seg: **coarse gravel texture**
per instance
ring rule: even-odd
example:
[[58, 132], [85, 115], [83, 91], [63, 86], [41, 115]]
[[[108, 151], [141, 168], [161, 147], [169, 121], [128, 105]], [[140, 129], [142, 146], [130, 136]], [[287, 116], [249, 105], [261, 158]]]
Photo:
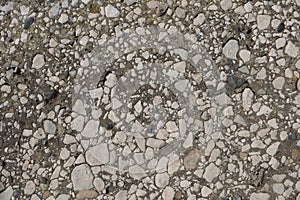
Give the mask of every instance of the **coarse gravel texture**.
[[[21, 199], [39, 200], [96, 199], [134, 199], [245, 200], [300, 200], [300, 0], [267, 1], [220, 0], [132, 0], [98, 1], [89, 0], [13, 1], [5, 0], [0, 2], [0, 180], [0, 200]], [[178, 49], [168, 49], [171, 45], [189, 48], [201, 46], [200, 61], [192, 64], [196, 58]], [[170, 44], [158, 49], [142, 46], [162, 36]], [[157, 130], [148, 130], [146, 139], [142, 133], [144, 125], [158, 121]], [[188, 128], [179, 148], [171, 148], [173, 143], [181, 138], [182, 124]], [[148, 38], [139, 40], [129, 37], [128, 41], [122, 39], [122, 32], [127, 30], [139, 38]], [[103, 58], [104, 50], [118, 57], [108, 64]], [[81, 98], [86, 92], [94, 101], [93, 105]], [[104, 46], [111, 38], [117, 38], [116, 46]], [[133, 135], [125, 133], [131, 122]], [[148, 76], [152, 78], [149, 84], [141, 84]], [[87, 60], [92, 56], [98, 57], [97, 63]], [[163, 109], [169, 116], [157, 117]], [[89, 80], [89, 73], [99, 72], [99, 76], [94, 74]], [[160, 32], [153, 32], [153, 27], [159, 27]], [[93, 65], [106, 66], [97, 70]], [[183, 40], [171, 40], [182, 35]], [[159, 155], [161, 149], [169, 154]], [[89, 84], [96, 88], [88, 88]]]

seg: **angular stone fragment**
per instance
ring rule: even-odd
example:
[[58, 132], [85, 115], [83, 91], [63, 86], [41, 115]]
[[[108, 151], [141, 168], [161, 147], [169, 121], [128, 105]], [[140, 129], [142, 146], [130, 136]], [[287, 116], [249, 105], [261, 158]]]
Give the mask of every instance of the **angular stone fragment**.
[[277, 152], [278, 148], [280, 144], [280, 142], [277, 142], [273, 144], [268, 147], [266, 151], [269, 155], [274, 156]]
[[37, 69], [39, 69], [45, 65], [45, 62], [44, 55], [40, 54], [37, 54], [33, 59], [32, 64], [32, 68]]
[[109, 162], [109, 153], [108, 149], [107, 144], [103, 143], [93, 147], [89, 148], [86, 153], [86, 159], [89, 164], [93, 166], [97, 165], [101, 165], [105, 164]]
[[118, 17], [120, 13], [118, 9], [117, 9], [113, 6], [110, 4], [106, 6], [105, 9], [105, 13], [107, 17], [112, 18]]
[[230, 0], [222, 0], [220, 4], [221, 8], [225, 11], [231, 8], [232, 6], [232, 1]]
[[71, 178], [73, 185], [74, 190], [80, 191], [81, 190], [87, 190], [92, 188], [93, 186], [92, 182], [93, 180], [93, 175], [91, 171], [89, 166], [86, 164], [82, 164], [80, 165], [75, 167], [72, 172], [71, 174]]
[[242, 96], [242, 101], [243, 101], [242, 103], [244, 110], [249, 111], [252, 105], [254, 95], [251, 89], [249, 88], [247, 88], [243, 91]]
[[99, 121], [93, 120], [91, 120], [86, 123], [88, 124], [86, 124], [84, 129], [81, 134], [83, 134], [81, 135], [88, 138], [92, 138], [97, 136], [98, 134]]
[[283, 77], [277, 77], [277, 78], [273, 80], [272, 85], [273, 83], [274, 88], [279, 90], [283, 89], [283, 87], [285, 83], [285, 78]]
[[137, 165], [129, 167], [129, 175], [135, 179], [139, 180], [146, 176], [146, 171], [141, 167]]
[[237, 59], [237, 57], [236, 56], [239, 50], [239, 45], [237, 40], [233, 39], [232, 39], [228, 41], [225, 45], [223, 49], [223, 53], [225, 56], [226, 57], [230, 59]]
[[220, 169], [213, 163], [212, 163], [207, 166], [203, 175], [203, 178], [207, 180], [205, 181], [211, 182], [219, 175], [220, 171]]
[[252, 193], [250, 197], [250, 200], [269, 200], [270, 196], [269, 194], [265, 193]]
[[285, 51], [284, 52], [291, 57], [295, 57], [294, 58], [298, 56], [299, 54], [299, 46], [297, 46], [290, 41], [289, 41], [285, 48]]
[[29, 195], [33, 194], [35, 190], [35, 185], [33, 181], [28, 181], [25, 186], [24, 190], [24, 194]]
[[174, 189], [171, 187], [167, 186], [164, 190], [162, 194], [162, 198], [165, 200], [173, 200], [175, 193]]
[[155, 183], [157, 187], [162, 188], [166, 187], [169, 183], [169, 175], [167, 173], [164, 173], [160, 174], [156, 174], [155, 179]]
[[263, 30], [268, 28], [270, 24], [271, 18], [271, 16], [267, 15], [258, 15], [257, 18], [257, 25], [258, 29]]
[[1, 194], [0, 192], [0, 199], [3, 200], [11, 200], [13, 194], [13, 190], [11, 186], [9, 187], [3, 191], [2, 192]]
[[56, 130], [56, 125], [54, 124], [55, 123], [49, 120], [45, 120], [44, 123], [43, 122], [45, 132], [52, 134], [55, 134]]
[[184, 158], [184, 165], [187, 170], [195, 169], [196, 168], [200, 158], [200, 153], [198, 149], [194, 149], [190, 151]]

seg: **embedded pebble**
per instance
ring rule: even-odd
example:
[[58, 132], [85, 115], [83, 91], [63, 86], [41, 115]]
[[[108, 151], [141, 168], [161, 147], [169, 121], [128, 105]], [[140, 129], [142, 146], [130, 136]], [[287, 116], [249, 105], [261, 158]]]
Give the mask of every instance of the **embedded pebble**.
[[207, 166], [203, 175], [203, 177], [206, 181], [211, 182], [219, 175], [220, 171], [220, 169], [213, 163], [212, 163]]
[[23, 28], [25, 29], [29, 29], [33, 22], [34, 22], [34, 18], [32, 17], [30, 17], [25, 20]]
[[11, 186], [10, 186], [4, 190], [0, 193], [0, 199], [3, 200], [11, 200], [11, 199], [13, 195], [13, 190]]
[[239, 45], [237, 40], [232, 39], [228, 41], [225, 45], [223, 49], [223, 53], [225, 56], [226, 57], [230, 59], [237, 59], [237, 57], [236, 56], [239, 50]]
[[290, 41], [289, 40], [286, 46], [284, 51], [288, 56], [296, 58], [294, 57], [297, 57], [299, 54], [299, 47], [298, 47], [293, 43]]
[[274, 88], [279, 90], [283, 89], [283, 87], [285, 83], [285, 79], [282, 77], [277, 77], [277, 78], [273, 80], [272, 85], [273, 83]]
[[89, 166], [86, 164], [82, 164], [80, 165], [75, 167], [72, 172], [71, 175], [71, 179], [73, 184], [74, 190], [87, 190], [92, 188], [93, 187], [92, 183], [93, 179], [93, 176]]
[[108, 4], [105, 8], [105, 12], [107, 17], [112, 18], [118, 17], [120, 13], [119, 10], [110, 4]]
[[268, 28], [270, 24], [271, 18], [271, 16], [267, 15], [258, 15], [257, 18], [257, 25], [258, 29], [263, 30]]
[[42, 68], [45, 64], [45, 60], [43, 55], [39, 54], [37, 54], [33, 59], [32, 64], [32, 68], [37, 69], [38, 69]]

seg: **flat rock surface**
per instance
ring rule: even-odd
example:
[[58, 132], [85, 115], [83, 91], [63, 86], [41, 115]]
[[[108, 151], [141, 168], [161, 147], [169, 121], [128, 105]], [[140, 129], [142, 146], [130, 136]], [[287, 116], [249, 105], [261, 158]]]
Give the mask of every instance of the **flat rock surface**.
[[208, 200], [226, 199], [275, 200], [300, 200], [300, 35], [299, 30], [300, 0], [280, 1], [251, 1], [229, 0], [196, 1], [186, 0], [122, 0], [100, 1], [85, 0], [15, 1], [0, 2], [0, 186], [0, 200], [28, 199], [33, 200], [110, 199], [123, 200], [156, 199], [169, 200], [173, 199]]

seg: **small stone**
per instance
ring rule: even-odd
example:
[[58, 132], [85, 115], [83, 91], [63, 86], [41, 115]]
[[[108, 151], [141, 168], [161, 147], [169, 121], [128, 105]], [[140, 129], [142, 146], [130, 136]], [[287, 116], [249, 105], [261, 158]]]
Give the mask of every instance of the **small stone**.
[[274, 88], [279, 90], [283, 89], [283, 87], [285, 83], [285, 79], [282, 77], [277, 77], [277, 78], [273, 80], [272, 85], [273, 83]]
[[85, 126], [84, 130], [82, 131], [81, 135], [88, 138], [92, 138], [97, 136], [98, 134], [99, 121], [94, 120], [90, 120], [90, 122], [89, 120]]
[[252, 193], [250, 197], [250, 200], [269, 200], [270, 196], [269, 194], [265, 193]]
[[58, 15], [60, 8], [60, 3], [56, 3], [49, 11], [49, 13], [48, 13], [50, 18], [52, 18]]
[[266, 146], [261, 140], [256, 139], [252, 142], [251, 147], [254, 148], [264, 149]]
[[85, 123], [84, 118], [84, 117], [80, 115], [81, 116], [76, 117], [71, 123], [71, 128], [74, 130], [78, 131], [82, 131], [84, 127], [84, 121]]
[[297, 135], [295, 133], [291, 133], [288, 137], [289, 140], [291, 141], [295, 141], [297, 139]]
[[61, 15], [58, 21], [63, 24], [67, 22], [69, 17], [68, 16], [67, 14], [61, 14]]
[[191, 150], [184, 158], [184, 165], [187, 170], [195, 169], [196, 168], [200, 158], [200, 154], [199, 150], [195, 149]]
[[273, 188], [272, 186], [274, 192], [278, 194], [282, 194], [284, 191], [284, 185], [281, 183], [277, 183], [273, 184]]
[[175, 87], [178, 91], [183, 92], [186, 88], [188, 84], [188, 80], [179, 80], [175, 83]]
[[57, 97], [58, 93], [58, 91], [54, 89], [55, 90], [50, 90], [52, 89], [44, 91], [44, 97], [46, 102], [48, 102], [53, 99]]
[[46, 133], [55, 134], [56, 130], [56, 126], [53, 122], [49, 120], [45, 120], [43, 124], [44, 125], [44, 129]]
[[182, 62], [175, 63], [174, 65], [174, 69], [180, 72], [184, 73], [185, 72], [186, 64], [183, 60]]
[[118, 17], [120, 13], [118, 9], [117, 9], [113, 6], [110, 4], [106, 6], [105, 9], [106, 16], [109, 18], [113, 18]]
[[184, 18], [185, 16], [185, 10], [179, 7], [177, 7], [175, 11], [176, 16], [180, 18]]
[[169, 157], [168, 164], [168, 174], [172, 174], [176, 172], [176, 170], [177, 172], [180, 166], [180, 160], [178, 155], [174, 154], [173, 154]]
[[124, 0], [124, 4], [125, 3], [129, 6], [133, 4], [138, 2], [138, 0]]
[[242, 59], [245, 63], [246, 62], [250, 61], [250, 56], [251, 54], [249, 50], [243, 49], [242, 49], [239, 54], [239, 55]]
[[256, 79], [264, 80], [266, 77], [266, 70], [263, 66], [262, 68], [257, 74]]
[[286, 39], [284, 38], [278, 38], [275, 42], [276, 48], [279, 49], [285, 46], [286, 44]]
[[96, 191], [92, 190], [81, 190], [81, 192], [80, 190], [76, 196], [76, 199], [78, 200], [91, 199], [95, 199], [98, 195], [98, 193]]
[[75, 167], [72, 172], [71, 174], [71, 178], [73, 185], [74, 190], [78, 190], [76, 191], [83, 190], [87, 190], [92, 188], [93, 186], [92, 182], [93, 180], [93, 176], [89, 166], [86, 164], [82, 164], [80, 165]]
[[32, 24], [34, 22], [34, 18], [32, 17], [30, 17], [26, 19], [24, 23], [23, 29], [29, 29], [29, 28]]
[[107, 144], [103, 143], [93, 147], [89, 148], [86, 153], [86, 159], [89, 164], [92, 165], [92, 166], [105, 164], [109, 162], [109, 153], [108, 149]]
[[164, 189], [164, 190], [162, 194], [162, 198], [165, 200], [173, 200], [175, 193], [174, 189], [168, 186]]
[[11, 186], [8, 187], [8, 188], [1, 192], [3, 193], [0, 193], [0, 199], [3, 200], [11, 200], [13, 195], [13, 190]]
[[300, 79], [298, 79], [297, 84], [297, 88], [300, 92]]
[[226, 57], [230, 59], [237, 59], [237, 57], [236, 56], [239, 50], [239, 45], [237, 40], [233, 39], [232, 39], [228, 41], [225, 45], [223, 49], [223, 53], [225, 56]]
[[197, 26], [203, 24], [205, 20], [205, 15], [202, 13], [200, 13], [200, 15], [199, 13], [195, 19], [194, 17], [193, 24]]
[[77, 99], [72, 108], [73, 111], [77, 113], [82, 115], [86, 115], [86, 113], [83, 101], [79, 99]]
[[37, 54], [33, 59], [32, 64], [32, 68], [37, 69], [39, 69], [45, 65], [45, 62], [44, 55], [40, 54]]
[[291, 157], [292, 157], [293, 160], [298, 161], [300, 156], [300, 152], [298, 148], [293, 148]]
[[258, 15], [257, 18], [257, 25], [258, 29], [263, 30], [268, 28], [270, 24], [271, 18], [269, 15]]
[[178, 128], [175, 122], [171, 121], [170, 121], [166, 123], [166, 130], [169, 132], [174, 132], [178, 130]]
[[62, 194], [58, 196], [56, 200], [69, 200], [70, 198], [70, 196], [66, 194]]
[[298, 47], [290, 41], [289, 40], [288, 44], [287, 44], [284, 52], [291, 57], [295, 57], [294, 58], [298, 56], [299, 54], [299, 47]]
[[63, 161], [64, 160], [68, 159], [70, 155], [70, 151], [66, 148], [62, 148], [60, 155], [60, 157]]
[[106, 78], [105, 85], [110, 88], [111, 88], [116, 84], [117, 80], [117, 78], [115, 74], [111, 73], [107, 75]]
[[203, 197], [208, 197], [212, 192], [212, 190], [206, 186], [203, 186], [201, 190], [201, 193]]
[[137, 165], [129, 167], [129, 175], [133, 178], [139, 180], [146, 176], [146, 171], [141, 167]]
[[35, 185], [33, 181], [28, 181], [25, 186], [24, 190], [24, 194], [29, 195], [33, 194], [35, 190]]
[[207, 166], [203, 175], [203, 178], [207, 180], [205, 181], [211, 182], [219, 175], [220, 171], [220, 169], [213, 163], [212, 163]]
[[169, 175], [167, 173], [163, 173], [161, 174], [157, 174], [155, 177], [155, 183], [157, 187], [162, 188], [166, 187], [169, 183]]
[[249, 88], [245, 88], [245, 89], [242, 94], [242, 102], [243, 108], [247, 111], [249, 111], [252, 105], [254, 95], [251, 89]]
[[285, 26], [283, 22], [282, 22], [278, 25], [277, 30], [277, 32], [283, 32], [285, 28]]
[[25, 130], [24, 128], [23, 133], [22, 135], [26, 137], [28, 137], [32, 135], [32, 130], [26, 129]]
[[93, 184], [94, 182], [94, 185], [98, 192], [101, 193], [104, 189], [105, 185], [103, 180], [100, 178], [95, 178]]
[[46, 138], [46, 135], [43, 129], [42, 128], [38, 128], [38, 130], [34, 132], [33, 136], [36, 138], [41, 140]]
[[115, 197], [115, 200], [127, 200], [128, 199], [127, 196], [127, 191], [126, 190], [122, 190], [118, 192]]
[[232, 6], [233, 5], [231, 0], [222, 0], [220, 4], [221, 8], [225, 11], [231, 8]]
[[266, 151], [269, 155], [274, 156], [277, 152], [278, 148], [280, 144], [280, 142], [277, 142], [273, 144], [268, 147]]

